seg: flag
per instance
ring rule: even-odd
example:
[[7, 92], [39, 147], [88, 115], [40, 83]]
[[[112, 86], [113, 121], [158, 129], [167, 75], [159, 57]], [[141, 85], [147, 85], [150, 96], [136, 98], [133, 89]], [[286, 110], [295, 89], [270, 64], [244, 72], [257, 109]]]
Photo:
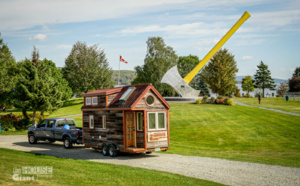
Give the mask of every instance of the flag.
[[123, 59], [121, 55], [120, 56], [120, 62], [123, 62], [127, 64], [128, 62]]

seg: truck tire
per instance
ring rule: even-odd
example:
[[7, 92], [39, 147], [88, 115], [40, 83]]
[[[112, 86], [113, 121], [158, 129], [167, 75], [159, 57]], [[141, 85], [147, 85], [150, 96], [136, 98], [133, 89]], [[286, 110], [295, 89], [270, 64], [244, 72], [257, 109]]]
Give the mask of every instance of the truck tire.
[[104, 156], [108, 156], [109, 155], [108, 151], [109, 153], [108, 149], [109, 151], [108, 146], [107, 144], [106, 146], [105, 142], [103, 145], [102, 143], [102, 153]]
[[64, 147], [67, 149], [71, 149], [72, 147], [72, 143], [69, 137], [65, 137], [63, 141], [64, 143]]
[[35, 134], [29, 134], [28, 136], [28, 140], [30, 144], [36, 144], [37, 142], [37, 140], [35, 136], [33, 135]]
[[115, 147], [112, 143], [109, 147], [109, 151], [108, 149], [109, 155], [111, 157], [115, 157], [117, 154], [117, 152]]

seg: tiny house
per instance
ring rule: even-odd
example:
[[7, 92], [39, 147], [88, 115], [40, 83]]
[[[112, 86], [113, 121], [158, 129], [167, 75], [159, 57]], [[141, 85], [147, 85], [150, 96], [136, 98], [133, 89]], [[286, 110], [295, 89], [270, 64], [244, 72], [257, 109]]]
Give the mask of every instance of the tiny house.
[[169, 105], [156, 89], [150, 83], [146, 84], [132, 85], [105, 89], [101, 89], [83, 94], [84, 100], [84, 105], [81, 110], [83, 115], [83, 142], [86, 147], [102, 150], [103, 155], [117, 156], [116, 155], [118, 151], [134, 153], [140, 153], [144, 152], [149, 153], [153, 151], [166, 151], [169, 146]]

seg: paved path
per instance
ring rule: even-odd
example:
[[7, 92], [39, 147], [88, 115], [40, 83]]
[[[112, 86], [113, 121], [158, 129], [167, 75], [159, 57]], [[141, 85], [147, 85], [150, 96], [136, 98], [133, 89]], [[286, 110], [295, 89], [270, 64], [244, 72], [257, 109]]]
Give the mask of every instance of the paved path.
[[56, 142], [52, 144], [45, 142], [40, 142], [37, 144], [32, 145], [27, 142], [27, 136], [23, 135], [17, 136], [0, 136], [0, 147], [23, 151], [27, 152], [43, 154], [53, 156], [67, 158], [80, 159], [97, 162], [125, 165], [169, 172], [183, 175], [230, 185], [235, 185], [239, 186], [248, 185], [285, 185], [289, 186], [296, 185], [300, 185], [300, 168], [295, 168], [285, 167], [243, 162], [224, 160], [222, 159], [175, 155], [176, 154], [160, 154], [154, 153], [149, 155], [143, 154], [138, 154], [134, 155], [130, 154], [123, 154], [117, 157], [113, 158], [105, 156], [91, 149], [87, 149], [82, 145], [77, 145], [72, 149], [64, 149], [61, 142]]
[[234, 103], [238, 105], [250, 107], [254, 107], [258, 108], [272, 111], [280, 113], [292, 115], [296, 116], [300, 116], [300, 114], [296, 113], [293, 113], [280, 110], [276, 109], [261, 107], [254, 106], [245, 104], [237, 101], [234, 101]]

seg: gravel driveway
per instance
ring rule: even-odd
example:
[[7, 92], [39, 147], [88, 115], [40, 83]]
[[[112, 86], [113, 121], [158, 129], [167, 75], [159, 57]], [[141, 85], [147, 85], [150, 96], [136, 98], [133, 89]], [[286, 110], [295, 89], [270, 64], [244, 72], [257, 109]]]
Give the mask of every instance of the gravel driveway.
[[294, 185], [300, 185], [300, 168], [293, 168], [260, 164], [225, 160], [222, 159], [185, 156], [170, 154], [162, 154], [154, 153], [150, 155], [142, 154], [138, 154], [134, 155], [130, 154], [123, 154], [120, 156], [113, 158], [104, 156], [100, 153], [94, 150], [85, 148], [81, 145], [75, 145], [73, 149], [64, 149], [61, 142], [57, 142], [50, 144], [47, 142], [40, 142], [34, 145], [29, 144], [25, 135], [18, 135], [14, 136], [0, 136], [0, 147], [23, 151], [26, 152], [38, 153], [52, 156], [68, 158], [88, 160], [90, 161], [124, 165], [164, 171], [183, 175], [230, 185], [236, 185], [240, 186], [245, 185], [285, 185], [289, 186]]

